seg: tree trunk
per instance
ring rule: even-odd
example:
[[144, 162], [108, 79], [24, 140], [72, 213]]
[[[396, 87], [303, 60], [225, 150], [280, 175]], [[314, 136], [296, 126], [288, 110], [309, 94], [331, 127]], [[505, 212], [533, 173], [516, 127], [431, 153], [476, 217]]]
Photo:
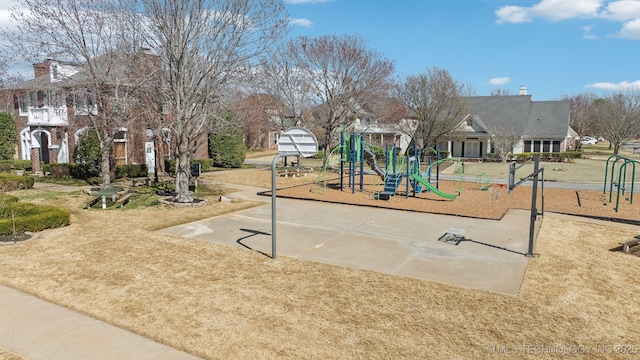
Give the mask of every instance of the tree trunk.
[[111, 186], [111, 176], [110, 172], [111, 170], [110, 163], [111, 147], [109, 146], [111, 143], [110, 139], [106, 138], [99, 141], [101, 158], [100, 170], [102, 181], [102, 188], [106, 188]]
[[189, 191], [190, 163], [188, 141], [183, 138], [187, 136], [180, 136], [183, 137], [178, 144], [178, 157], [176, 163], [176, 172], [175, 179], [176, 195], [174, 199], [176, 202], [185, 203], [193, 202], [193, 198]]

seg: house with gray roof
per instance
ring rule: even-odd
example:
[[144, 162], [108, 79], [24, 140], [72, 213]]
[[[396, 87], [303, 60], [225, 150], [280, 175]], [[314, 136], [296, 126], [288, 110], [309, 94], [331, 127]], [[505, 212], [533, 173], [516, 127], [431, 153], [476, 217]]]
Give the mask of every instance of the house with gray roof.
[[519, 139], [511, 152], [515, 154], [527, 152], [562, 152], [572, 149], [574, 139], [571, 135], [569, 124], [570, 105], [568, 101], [532, 101], [531, 95], [526, 95], [526, 89], [524, 94], [507, 96], [488, 96], [466, 97], [469, 111], [460, 122], [455, 130], [448, 135], [447, 143], [438, 147], [444, 150], [448, 150], [451, 157], [478, 158], [486, 158], [488, 154], [493, 153], [492, 136], [499, 132], [508, 132], [516, 135]]

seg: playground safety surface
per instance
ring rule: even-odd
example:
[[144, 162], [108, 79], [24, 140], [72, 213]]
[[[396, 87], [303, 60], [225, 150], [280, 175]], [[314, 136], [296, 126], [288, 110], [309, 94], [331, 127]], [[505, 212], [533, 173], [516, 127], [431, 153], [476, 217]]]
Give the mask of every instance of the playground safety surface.
[[[505, 185], [495, 184], [484, 190], [474, 181], [465, 181], [463, 190], [455, 200], [447, 200], [435, 194], [423, 192], [414, 196], [409, 185], [409, 197], [406, 197], [407, 188], [405, 183], [400, 184], [396, 196], [387, 201], [375, 200], [373, 195], [381, 189], [375, 176], [366, 176], [362, 192], [358, 183], [353, 191], [345, 181], [342, 192], [337, 179], [328, 180], [327, 185], [311, 183], [277, 190], [277, 196], [283, 197], [384, 208], [462, 216], [487, 219], [501, 219], [509, 209], [531, 209], [532, 186], [520, 186], [509, 194]], [[541, 211], [544, 192], [544, 210], [546, 211], [612, 220], [620, 220], [624, 222], [640, 222], [640, 196], [636, 193], [633, 205], [628, 200], [628, 194], [617, 199], [615, 190], [610, 202], [610, 192], [604, 194], [602, 190], [578, 190], [562, 188], [554, 188], [549, 184], [543, 188], [540, 183], [536, 207]], [[459, 184], [440, 180], [438, 188], [445, 193], [456, 194]], [[618, 202], [618, 211], [614, 210]]]

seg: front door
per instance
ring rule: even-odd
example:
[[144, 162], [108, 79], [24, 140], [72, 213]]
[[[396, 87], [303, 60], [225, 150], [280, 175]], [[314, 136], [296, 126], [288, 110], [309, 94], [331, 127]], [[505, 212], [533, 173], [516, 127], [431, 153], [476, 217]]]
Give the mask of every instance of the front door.
[[151, 173], [155, 173], [155, 155], [154, 142], [146, 142], [145, 145], [146, 159], [146, 163], [148, 167], [148, 172]]
[[480, 150], [480, 143], [478, 142], [475, 141], [471, 142], [466, 142], [465, 145], [465, 153], [464, 157], [475, 158], [476, 158], [480, 156], [479, 148]]

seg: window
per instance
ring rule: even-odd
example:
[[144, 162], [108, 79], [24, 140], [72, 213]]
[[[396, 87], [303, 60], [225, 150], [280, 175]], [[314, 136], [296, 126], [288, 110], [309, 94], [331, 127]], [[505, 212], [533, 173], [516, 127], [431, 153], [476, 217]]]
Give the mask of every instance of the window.
[[64, 105], [64, 100], [63, 102], [64, 97], [62, 93], [61, 93], [57, 91], [49, 90], [44, 93], [44, 98], [45, 96], [44, 102], [45, 106], [56, 108], [62, 108]]
[[76, 115], [90, 115], [90, 111], [92, 115], [97, 115], [97, 109], [95, 105], [94, 98], [95, 98], [93, 92], [81, 91], [74, 94], [74, 106]]
[[21, 94], [17, 96], [18, 106], [20, 116], [27, 116], [28, 114], [29, 100], [28, 102], [29, 97], [29, 94]]

